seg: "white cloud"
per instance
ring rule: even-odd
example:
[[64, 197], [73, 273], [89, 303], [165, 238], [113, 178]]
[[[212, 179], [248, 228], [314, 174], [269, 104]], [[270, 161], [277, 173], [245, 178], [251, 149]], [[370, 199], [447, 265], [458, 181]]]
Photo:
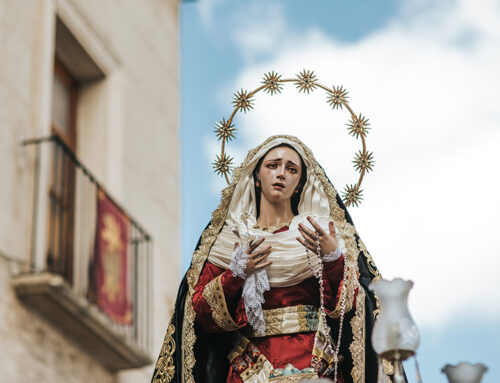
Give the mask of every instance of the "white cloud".
[[[238, 37], [241, 49], [247, 55], [258, 55], [261, 49], [275, 53], [270, 60], [246, 65], [234, 80], [233, 89], [258, 87], [263, 73], [273, 69], [291, 78], [303, 68], [314, 69], [321, 81], [327, 86], [343, 84], [350, 91], [350, 102], [355, 111], [369, 117], [373, 128], [368, 137], [368, 150], [373, 150], [377, 161], [374, 173], [367, 176], [364, 181], [365, 201], [360, 208], [351, 210], [359, 231], [385, 277], [401, 276], [416, 282], [410, 300], [412, 311], [421, 325], [440, 326], [457, 313], [486, 315], [496, 320], [500, 319], [500, 302], [496, 296], [496, 280], [500, 264], [500, 248], [497, 243], [500, 212], [500, 182], [496, 168], [498, 145], [500, 141], [499, 77], [500, 57], [500, 7], [496, 1], [468, 1], [462, 0], [437, 7], [428, 2], [417, 1], [407, 2], [400, 16], [385, 28], [355, 43], [342, 44], [314, 29], [300, 36], [283, 22], [276, 30], [261, 30], [244, 38]], [[317, 89], [311, 96], [300, 94], [289, 83], [282, 94], [271, 97], [258, 94], [254, 111], [236, 117], [242, 141], [247, 149], [273, 134], [286, 133], [298, 136], [312, 149], [338, 189], [357, 180], [350, 161], [360, 144], [347, 135], [345, 125], [349, 118], [346, 111], [332, 111], [325, 102], [325, 94]]]
[[199, 2], [196, 8], [199, 14], [199, 16], [205, 28], [211, 28], [214, 22], [215, 8], [223, 4], [225, 0], [198, 0]]
[[233, 37], [234, 42], [240, 49], [241, 55], [246, 62], [256, 59], [257, 55], [271, 53], [281, 41], [285, 38], [286, 26], [286, 21], [283, 12], [283, 4], [270, 2], [266, 4], [266, 11], [262, 13], [262, 3], [257, 2], [253, 2], [242, 8], [240, 14], [236, 16], [235, 21], [236, 26]]

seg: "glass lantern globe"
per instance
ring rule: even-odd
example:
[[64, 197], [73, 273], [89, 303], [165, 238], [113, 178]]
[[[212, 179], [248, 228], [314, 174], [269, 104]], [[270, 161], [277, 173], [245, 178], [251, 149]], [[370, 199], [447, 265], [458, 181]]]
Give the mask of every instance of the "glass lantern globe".
[[448, 364], [442, 368], [441, 372], [445, 373], [450, 383], [480, 383], [483, 375], [488, 369], [486, 366], [480, 363], [473, 364], [466, 362], [462, 362], [456, 365], [450, 365]]
[[377, 295], [380, 306], [380, 313], [375, 323], [372, 334], [372, 344], [375, 351], [380, 357], [392, 361], [398, 360], [399, 361], [405, 360], [416, 353], [420, 340], [418, 330], [408, 310], [408, 298], [409, 292], [413, 285], [413, 281], [406, 281], [400, 278], [390, 280], [379, 280], [371, 283], [369, 287]]

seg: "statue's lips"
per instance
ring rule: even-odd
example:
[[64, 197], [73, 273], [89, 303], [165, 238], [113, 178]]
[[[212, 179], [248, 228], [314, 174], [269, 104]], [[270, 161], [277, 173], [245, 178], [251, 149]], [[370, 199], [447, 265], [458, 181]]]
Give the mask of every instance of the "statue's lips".
[[284, 189], [285, 187], [285, 185], [281, 183], [275, 183], [271, 186], [273, 186], [273, 188], [280, 190]]

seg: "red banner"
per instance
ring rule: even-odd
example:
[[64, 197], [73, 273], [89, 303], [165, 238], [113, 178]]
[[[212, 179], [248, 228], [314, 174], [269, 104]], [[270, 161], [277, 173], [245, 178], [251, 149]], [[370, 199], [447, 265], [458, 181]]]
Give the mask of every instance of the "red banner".
[[129, 219], [103, 191], [99, 190], [98, 195], [98, 207], [95, 251], [91, 270], [95, 297], [98, 305], [108, 316], [118, 323], [131, 325], [133, 321], [132, 304], [130, 299], [127, 278], [127, 254], [129, 239]]

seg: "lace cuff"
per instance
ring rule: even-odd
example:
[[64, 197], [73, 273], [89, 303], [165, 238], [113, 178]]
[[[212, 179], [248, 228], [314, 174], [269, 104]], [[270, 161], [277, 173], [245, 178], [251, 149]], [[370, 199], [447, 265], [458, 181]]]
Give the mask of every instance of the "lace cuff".
[[265, 270], [258, 270], [249, 276], [247, 277], [244, 272], [249, 256], [246, 252], [246, 247], [240, 246], [233, 252], [231, 262], [228, 267], [232, 272], [234, 276], [245, 279], [242, 294], [244, 300], [245, 310], [247, 316], [248, 322], [256, 333], [261, 334], [265, 334], [265, 322], [262, 307], [262, 305], [265, 301], [263, 294], [270, 289], [268, 278]]
[[239, 277], [246, 280], [246, 276], [244, 271], [246, 267], [246, 264], [249, 258], [248, 254], [245, 252], [246, 248], [239, 246], [233, 253], [231, 262], [228, 267], [232, 272], [234, 276]]
[[325, 255], [322, 258], [322, 262], [332, 262], [340, 258], [342, 254], [342, 253], [339, 246], [335, 251]]
[[244, 301], [248, 322], [256, 333], [261, 334], [265, 334], [265, 322], [262, 307], [262, 305], [265, 301], [263, 294], [270, 289], [266, 271], [261, 269], [249, 276], [244, 283], [242, 295]]

